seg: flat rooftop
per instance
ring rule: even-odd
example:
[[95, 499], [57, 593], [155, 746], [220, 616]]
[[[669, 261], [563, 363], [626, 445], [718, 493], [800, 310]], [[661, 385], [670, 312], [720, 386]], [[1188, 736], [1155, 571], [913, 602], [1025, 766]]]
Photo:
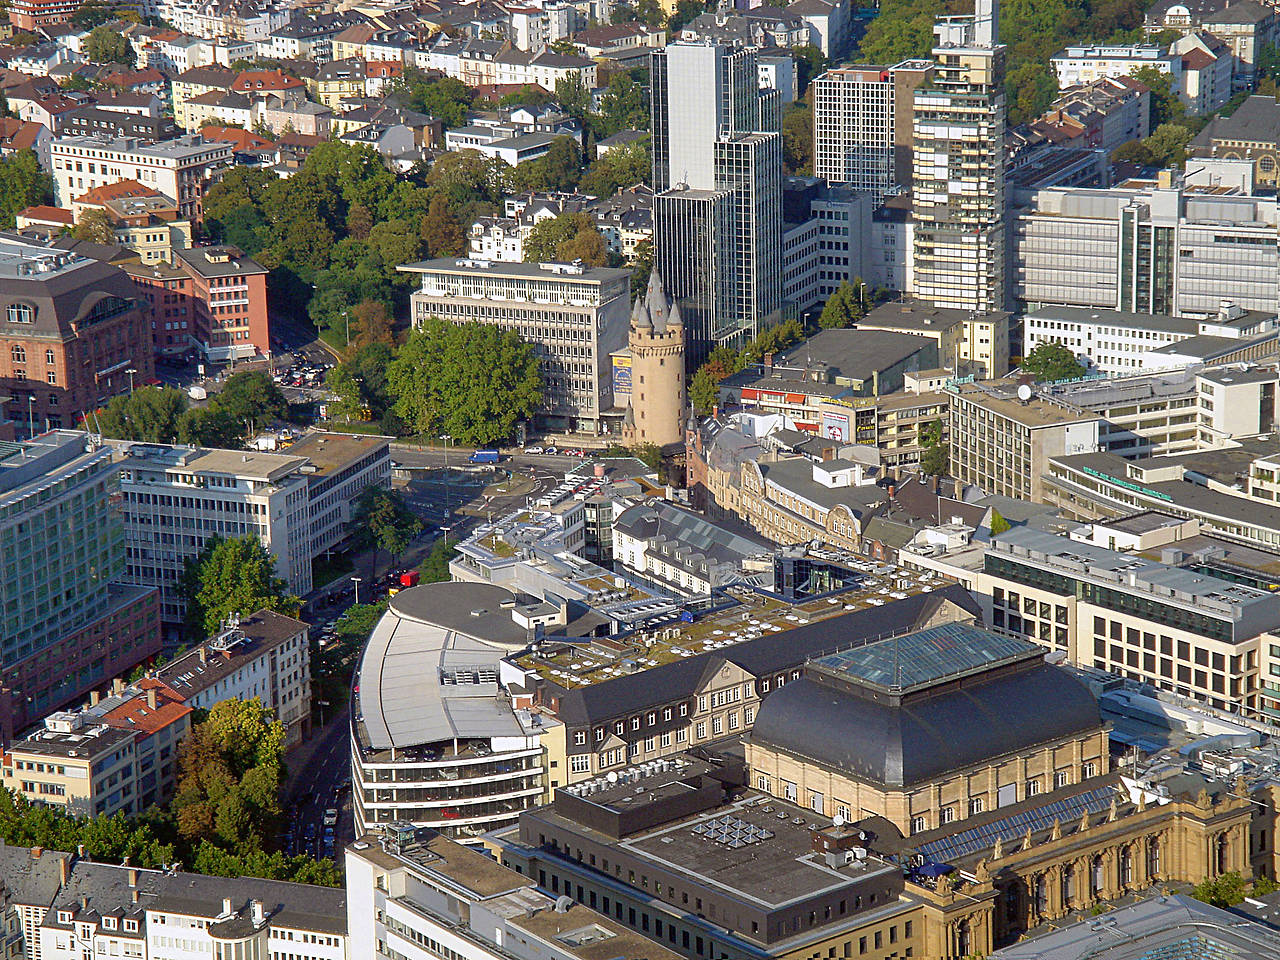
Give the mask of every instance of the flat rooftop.
[[563, 263], [525, 263], [459, 258], [440, 258], [397, 266], [397, 270], [410, 273], [433, 274], [454, 274], [467, 277], [486, 276], [534, 279], [555, 283], [593, 283], [606, 282], [630, 276], [629, 269], [596, 267]]
[[[753, 791], [740, 799], [706, 812], [616, 841], [599, 833], [598, 837], [647, 861], [687, 877], [690, 883], [713, 886], [728, 894], [769, 910], [879, 874], [901, 876], [901, 867], [872, 857], [839, 867], [827, 866], [822, 855], [812, 850], [812, 830], [830, 828], [833, 821], [810, 810]], [[570, 825], [574, 831], [598, 836], [591, 828], [561, 816], [551, 807], [542, 807], [534, 815]]]
[[[559, 648], [552, 642], [545, 643], [541, 651], [522, 654], [511, 662], [569, 690], [592, 686], [629, 675], [630, 663], [642, 669], [714, 655], [733, 657], [733, 650], [741, 645], [743, 654], [754, 641], [858, 611], [874, 610], [898, 600], [935, 591], [952, 582], [934, 573], [860, 561], [864, 569], [857, 585], [834, 595], [793, 603], [742, 587], [731, 588], [728, 597], [737, 602], [688, 623], [679, 622], [651, 631], [647, 645], [634, 638], [601, 638], [587, 645], [565, 645]], [[833, 638], [828, 649], [839, 645]]]
[[1095, 420], [1097, 415], [1068, 403], [1051, 399], [1042, 391], [1034, 386], [1031, 399], [1025, 403], [1017, 399], [1016, 392], [1018, 384], [1014, 379], [947, 384], [946, 390], [1008, 419], [1032, 428], [1048, 427]]
[[289, 449], [291, 455], [305, 457], [317, 471], [311, 476], [324, 476], [347, 467], [368, 454], [380, 449], [389, 449], [389, 439], [375, 436], [362, 436], [328, 432], [306, 434], [295, 442]]
[[13, 279], [24, 278], [43, 280], [55, 275], [66, 274], [94, 262], [73, 252], [33, 243], [22, 243], [6, 238], [0, 241], [0, 277]]
[[1093, 522], [1095, 527], [1138, 536], [1168, 527], [1175, 527], [1187, 522], [1183, 519], [1155, 511], [1149, 510], [1110, 520], [1104, 519]]

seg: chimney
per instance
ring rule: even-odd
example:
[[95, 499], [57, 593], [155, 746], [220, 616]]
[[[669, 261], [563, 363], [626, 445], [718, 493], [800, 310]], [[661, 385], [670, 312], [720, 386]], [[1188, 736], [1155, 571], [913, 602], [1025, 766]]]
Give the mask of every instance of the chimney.
[[100, 701], [100, 695], [99, 691], [95, 689], [90, 692], [89, 702], [90, 706], [96, 706]]
[[265, 921], [264, 903], [260, 900], [251, 900], [251, 911], [252, 921], [255, 927], [261, 927]]
[[138, 871], [135, 867], [128, 870], [128, 882], [130, 889], [135, 890], [134, 897], [134, 902], [137, 902], [137, 895], [136, 890], [138, 878]]
[[83, 859], [85, 855], [85, 848], [83, 844], [79, 844], [77, 847], [77, 858]]
[[31, 849], [31, 858], [39, 860], [43, 853], [43, 848], [40, 846], [33, 846]]
[[199, 658], [202, 664], [207, 663], [208, 661], [208, 653], [207, 649], [203, 644], [198, 648]]
[[766, 373], [771, 373], [774, 365], [774, 352], [766, 352], [763, 356], [763, 364]]
[[223, 901], [222, 916], [230, 916], [232, 913], [232, 902], [231, 898], [224, 898]]
[[136, 888], [131, 891], [131, 900], [133, 904], [139, 903], [139, 892]]
[[124, 688], [124, 683], [122, 678], [117, 677], [112, 680], [112, 691], [113, 695], [118, 695], [122, 693]]
[[146, 691], [146, 696], [148, 707], [153, 711], [157, 709], [157, 693], [156, 688], [152, 687]]
[[68, 881], [69, 866], [70, 856], [64, 856], [59, 859], [59, 889], [64, 888]]

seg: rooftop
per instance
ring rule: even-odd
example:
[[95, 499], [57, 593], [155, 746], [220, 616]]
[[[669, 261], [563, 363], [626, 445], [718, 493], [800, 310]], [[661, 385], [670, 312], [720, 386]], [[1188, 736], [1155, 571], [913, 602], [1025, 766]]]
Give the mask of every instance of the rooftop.
[[218, 636], [179, 656], [152, 672], [153, 677], [185, 699], [190, 699], [286, 641], [307, 631], [308, 626], [305, 622], [268, 610], [261, 610], [240, 620], [238, 624]]
[[949, 623], [819, 658], [810, 663], [813, 668], [885, 690], [904, 693], [912, 692], [973, 673], [984, 671], [1000, 664], [1042, 656], [1042, 648], [1019, 639], [1000, 635], [967, 624]]
[[1069, 403], [1052, 398], [1033, 386], [1031, 398], [1025, 402], [1018, 400], [1016, 391], [1019, 384], [1012, 377], [1000, 380], [980, 381], [965, 383], [954, 382], [945, 387], [948, 391], [1008, 419], [1034, 429], [1097, 420], [1096, 415]]
[[[1180, 894], [1144, 900], [995, 951], [990, 960], [1148, 960], [1157, 956], [1166, 960], [1199, 960], [1206, 957], [1248, 957], [1257, 960], [1278, 960], [1280, 956], [1280, 934], [1266, 926], [1264, 917], [1250, 912], [1248, 905], [1225, 911]], [[1240, 913], [1264, 922], [1241, 922]]]
[[396, 269], [404, 272], [427, 274], [455, 274], [471, 277], [478, 275], [543, 280], [549, 282], [572, 283], [602, 283], [630, 276], [629, 269], [595, 267], [572, 263], [527, 263], [503, 262], [473, 259], [439, 258], [433, 260], [401, 265]]
[[316, 469], [313, 475], [325, 476], [351, 465], [362, 457], [379, 449], [389, 449], [389, 442], [386, 438], [325, 432], [321, 433], [308, 433], [296, 441], [289, 449], [291, 455], [306, 458]]

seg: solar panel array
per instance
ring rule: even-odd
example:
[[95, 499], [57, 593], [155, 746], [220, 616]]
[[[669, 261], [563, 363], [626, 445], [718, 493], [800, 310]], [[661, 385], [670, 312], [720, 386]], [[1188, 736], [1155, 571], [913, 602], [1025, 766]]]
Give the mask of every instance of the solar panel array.
[[883, 686], [913, 687], [1024, 654], [1036, 647], [1024, 640], [999, 635], [966, 624], [948, 623], [823, 657], [816, 661], [817, 665]]
[[767, 840], [774, 836], [773, 832], [733, 816], [725, 815], [715, 819], [697, 822], [692, 829], [693, 834], [704, 839], [723, 844], [733, 850]]
[[918, 848], [918, 853], [933, 862], [948, 863], [974, 853], [992, 848], [998, 837], [1007, 842], [1023, 838], [1029, 829], [1032, 833], [1051, 828], [1055, 819], [1065, 826], [1078, 822], [1085, 811], [1094, 814], [1109, 808], [1116, 791], [1114, 786], [1108, 785], [1094, 788], [1081, 794], [1018, 813], [929, 842]]

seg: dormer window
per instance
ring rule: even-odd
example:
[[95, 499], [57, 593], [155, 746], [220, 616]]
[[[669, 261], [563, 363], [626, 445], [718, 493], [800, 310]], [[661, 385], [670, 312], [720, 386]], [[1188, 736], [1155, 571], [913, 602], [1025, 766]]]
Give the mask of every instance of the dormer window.
[[113, 917], [105, 916], [107, 917], [103, 917], [103, 928], [109, 930], [115, 930], [117, 926], [117, 920]]
[[16, 323], [25, 323], [29, 324], [34, 322], [35, 310], [31, 305], [23, 303], [10, 303], [7, 307], [7, 318], [9, 322]]
[[72, 913], [69, 911], [64, 911], [60, 910], [58, 913], [58, 919], [60, 923], [70, 923], [72, 920]]

